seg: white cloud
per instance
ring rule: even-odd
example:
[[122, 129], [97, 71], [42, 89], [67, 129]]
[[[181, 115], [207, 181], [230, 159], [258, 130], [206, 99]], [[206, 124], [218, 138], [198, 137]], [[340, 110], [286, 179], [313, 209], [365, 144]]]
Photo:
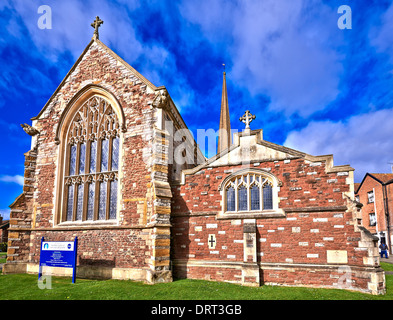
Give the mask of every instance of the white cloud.
[[391, 172], [389, 162], [393, 162], [393, 141], [391, 137], [393, 136], [393, 127], [389, 121], [393, 116], [393, 109], [386, 109], [355, 116], [346, 121], [333, 122], [331, 121], [311, 121], [308, 126], [298, 131], [291, 131], [283, 145], [314, 155], [334, 154], [334, 165], [339, 165], [350, 164], [355, 170], [355, 180], [360, 182], [366, 172], [381, 173]]
[[[193, 91], [186, 78], [176, 66], [176, 57], [167, 48], [165, 43], [152, 42], [147, 44], [138, 38], [138, 32], [133, 21], [127, 12], [140, 7], [139, 1], [120, 0], [116, 3], [106, 0], [101, 1], [89, 0], [84, 1], [76, 0], [69, 0], [65, 2], [50, 0], [45, 3], [51, 7], [52, 17], [52, 29], [40, 29], [37, 24], [40, 15], [37, 11], [39, 4], [29, 1], [15, 0], [11, 3], [6, 4], [14, 10], [15, 14], [8, 23], [7, 27], [10, 34], [17, 38], [22, 36], [20, 27], [17, 19], [22, 19], [34, 44], [45, 57], [49, 59], [48, 63], [56, 64], [62, 53], [69, 51], [76, 61], [93, 36], [93, 29], [90, 25], [97, 15], [105, 22], [100, 29], [100, 40], [112, 49], [153, 83], [158, 86], [165, 85], [168, 89], [173, 99], [179, 102], [179, 108], [193, 105]], [[46, 83], [47, 79], [42, 74], [38, 74], [39, 78], [42, 83], [41, 87], [47, 87]], [[138, 62], [138, 68], [133, 64]]]
[[3, 221], [11, 219], [10, 218], [10, 209], [0, 209], [0, 216], [3, 217]]
[[252, 95], [263, 93], [271, 97], [271, 103], [270, 108], [275, 111], [282, 111], [289, 115], [297, 112], [302, 116], [308, 116], [323, 108], [337, 97], [339, 90], [339, 82], [342, 71], [341, 57], [337, 52], [336, 48], [343, 44], [342, 33], [337, 27], [338, 16], [336, 11], [318, 0], [309, 1], [301, 0], [288, 1], [280, 0], [250, 1], [240, 1], [230, 4], [223, 0], [208, 1], [200, 2], [197, 10], [188, 2], [184, 2], [180, 10], [184, 17], [194, 23], [199, 24], [205, 37], [209, 39], [213, 45], [222, 46], [224, 42], [229, 44], [226, 50], [230, 54], [232, 61], [232, 67], [227, 63], [231, 71], [231, 79], [240, 86], [246, 86]]
[[[81, 1], [77, 0], [59, 1], [48, 0], [46, 4], [51, 8], [52, 25], [52, 29], [40, 29], [38, 25], [38, 19], [43, 15], [37, 12], [40, 4], [33, 1], [14, 0], [12, 3], [12, 8], [16, 13], [14, 19], [22, 18], [32, 40], [37, 47], [53, 61], [57, 61], [59, 54], [67, 50], [71, 52], [75, 58], [79, 57], [93, 35], [93, 29], [90, 25], [98, 14], [104, 21], [105, 28], [101, 27], [100, 34], [103, 36], [110, 33], [112, 41], [116, 43], [120, 39], [136, 49], [134, 34], [131, 22], [127, 14], [121, 11], [121, 7], [115, 6], [106, 1]], [[8, 27], [10, 32], [19, 33], [12, 29], [13, 24], [11, 20]], [[121, 28], [128, 32], [118, 32], [119, 29], [113, 30], [113, 28]]]
[[380, 19], [381, 24], [372, 28], [369, 35], [370, 39], [370, 43], [376, 47], [379, 52], [385, 52], [390, 56], [390, 60], [393, 65], [393, 31], [392, 33], [393, 27], [393, 2]]
[[128, 62], [133, 62], [147, 51], [155, 49], [143, 45], [137, 38], [133, 23], [131, 19], [127, 13], [127, 9], [132, 10], [139, 6], [138, 1], [127, 1], [121, 0], [119, 4], [112, 3], [106, 0], [102, 1], [88, 0], [84, 1], [76, 0], [59, 1], [49, 0], [45, 3], [51, 8], [52, 25], [52, 29], [41, 29], [38, 25], [38, 19], [44, 14], [36, 12], [41, 4], [32, 1], [14, 0], [7, 6], [16, 12], [8, 23], [7, 30], [11, 35], [22, 38], [21, 29], [19, 19], [22, 19], [25, 26], [32, 41], [39, 50], [48, 58], [53, 62], [57, 62], [61, 53], [69, 51], [76, 60], [92, 38], [94, 30], [91, 25], [96, 16], [98, 15], [105, 23], [99, 28], [100, 37], [108, 46], [113, 45], [121, 56]]
[[15, 183], [23, 186], [24, 181], [24, 177], [20, 175], [16, 175], [12, 176], [8, 175], [3, 175], [1, 176], [0, 177], [0, 181], [5, 182], [11, 183]]

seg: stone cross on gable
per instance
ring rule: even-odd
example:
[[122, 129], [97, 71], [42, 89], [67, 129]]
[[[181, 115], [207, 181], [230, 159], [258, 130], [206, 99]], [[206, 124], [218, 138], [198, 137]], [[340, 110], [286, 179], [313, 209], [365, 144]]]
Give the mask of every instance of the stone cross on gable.
[[99, 35], [98, 28], [104, 23], [97, 15], [95, 21], [90, 25], [95, 29], [94, 34], [94, 36], [92, 36], [96, 39], [99, 39]]
[[256, 116], [251, 114], [249, 110], [247, 110], [243, 116], [239, 118], [240, 121], [246, 124], [245, 130], [246, 129], [250, 129], [249, 123], [250, 124], [256, 117]]

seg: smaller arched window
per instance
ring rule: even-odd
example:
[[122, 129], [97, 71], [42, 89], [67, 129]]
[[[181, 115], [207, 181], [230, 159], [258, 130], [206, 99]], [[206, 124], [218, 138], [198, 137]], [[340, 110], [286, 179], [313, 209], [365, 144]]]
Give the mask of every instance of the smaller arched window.
[[243, 171], [228, 177], [224, 180], [221, 189], [223, 192], [223, 198], [224, 212], [232, 213], [253, 212], [259, 212], [278, 209], [278, 182], [272, 175], [257, 171]]

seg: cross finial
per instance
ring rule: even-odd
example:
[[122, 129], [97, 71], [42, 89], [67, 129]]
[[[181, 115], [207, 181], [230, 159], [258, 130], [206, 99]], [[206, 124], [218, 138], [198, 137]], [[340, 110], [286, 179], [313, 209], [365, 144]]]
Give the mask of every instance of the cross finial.
[[242, 122], [246, 124], [245, 130], [246, 129], [250, 130], [250, 126], [249, 125], [256, 117], [256, 116], [251, 114], [249, 110], [246, 110], [245, 114], [241, 117], [238, 119]]
[[95, 21], [90, 25], [95, 29], [93, 37], [96, 39], [99, 39], [99, 35], [98, 28], [104, 23], [97, 15]]

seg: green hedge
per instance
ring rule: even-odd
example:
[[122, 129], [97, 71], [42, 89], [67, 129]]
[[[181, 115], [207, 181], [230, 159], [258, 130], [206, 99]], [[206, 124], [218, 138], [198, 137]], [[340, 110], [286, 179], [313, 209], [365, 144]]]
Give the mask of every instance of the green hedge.
[[4, 243], [0, 243], [0, 252], [7, 252], [7, 242], [2, 242]]

